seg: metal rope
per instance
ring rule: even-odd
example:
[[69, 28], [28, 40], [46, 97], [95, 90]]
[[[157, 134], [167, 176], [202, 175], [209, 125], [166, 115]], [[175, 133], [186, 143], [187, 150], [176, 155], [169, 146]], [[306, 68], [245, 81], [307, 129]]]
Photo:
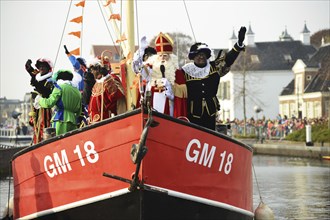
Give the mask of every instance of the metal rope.
[[261, 195], [259, 186], [256, 174], [253, 162], [252, 165], [253, 171], [255, 178], [258, 190], [260, 200], [263, 204], [263, 201]]
[[[124, 57], [123, 56], [122, 42], [120, 39], [120, 45], [119, 43], [120, 47], [120, 58]], [[123, 13], [122, 14], [123, 6], [123, 1], [121, 1], [120, 6], [120, 15], [122, 19], [122, 15]], [[120, 36], [122, 32], [122, 22], [120, 22]]]
[[[107, 22], [106, 20], [100, 4], [100, 0], [96, 1], [98, 2], [99, 8], [103, 18], [105, 24], [108, 32], [112, 41], [113, 45], [115, 45], [115, 41], [114, 40], [109, 29], [108, 24], [107, 26]], [[116, 46], [115, 47], [115, 49], [118, 54], [119, 54], [119, 52]]]
[[[84, 21], [81, 26], [81, 34], [80, 41], [81, 39], [80, 44], [80, 53], [82, 57], [83, 51], [83, 46], [82, 48], [83, 42], [83, 31]], [[84, 13], [85, 7], [82, 7], [82, 15], [84, 18]]]
[[139, 26], [138, 13], [137, 0], [135, 0], [135, 4], [136, 18], [136, 23], [137, 29], [136, 27], [137, 32], [137, 36], [138, 42], [137, 43], [139, 49], [140, 45], [139, 42], [140, 44], [139, 30]]
[[196, 39], [192, 25], [191, 21], [187, 8], [185, 1], [186, 0], [183, 0], [183, 1], [185, 8], [188, 19], [192, 33], [194, 38], [195, 42], [197, 42]]
[[56, 55], [54, 63], [54, 70], [56, 65], [56, 64], [59, 53], [63, 38], [66, 27], [66, 26], [68, 19], [71, 8], [71, 7], [73, 0], [71, 0], [70, 3], [66, 18], [66, 19], [62, 33], [60, 41]]
[[[8, 220], [10, 218], [9, 214], [10, 208], [10, 203], [9, 205], [10, 201], [10, 194], [11, 182], [11, 178], [9, 177], [8, 186], [8, 191], [7, 206], [8, 204], [7, 209]], [[14, 176], [12, 174], [12, 168], [11, 170], [12, 165], [12, 161], [10, 161], [9, 172], [9, 176], [10, 176]], [[3, 217], [5, 217], [4, 215]]]

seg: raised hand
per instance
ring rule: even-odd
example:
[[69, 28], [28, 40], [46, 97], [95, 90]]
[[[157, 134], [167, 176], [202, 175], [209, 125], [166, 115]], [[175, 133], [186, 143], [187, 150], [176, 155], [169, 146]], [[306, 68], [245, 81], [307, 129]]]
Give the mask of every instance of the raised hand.
[[67, 48], [65, 44], [64, 46], [65, 52], [66, 54], [70, 54], [70, 53]]
[[245, 38], [246, 28], [247, 27], [242, 26], [239, 31], [238, 36], [238, 43], [241, 47], [243, 44], [243, 42]]
[[32, 68], [31, 63], [32, 65], [32, 61], [29, 59], [26, 61], [25, 68], [28, 69]]

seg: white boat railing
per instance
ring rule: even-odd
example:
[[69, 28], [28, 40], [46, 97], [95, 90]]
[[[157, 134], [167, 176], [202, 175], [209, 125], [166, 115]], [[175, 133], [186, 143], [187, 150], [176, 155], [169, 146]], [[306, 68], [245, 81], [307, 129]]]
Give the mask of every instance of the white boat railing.
[[1, 128], [0, 131], [0, 136], [15, 136], [16, 134], [16, 129], [12, 128]]
[[5, 149], [21, 147], [26, 147], [31, 145], [32, 139], [32, 135], [28, 134], [27, 135], [17, 134], [15, 128], [0, 128], [0, 149]]

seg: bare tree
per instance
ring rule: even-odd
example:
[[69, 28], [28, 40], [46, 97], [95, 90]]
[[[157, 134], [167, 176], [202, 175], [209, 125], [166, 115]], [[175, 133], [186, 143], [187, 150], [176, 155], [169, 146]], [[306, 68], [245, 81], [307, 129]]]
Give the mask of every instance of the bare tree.
[[[247, 107], [247, 103], [253, 103], [253, 105], [264, 106], [263, 102], [259, 99], [257, 95], [260, 91], [258, 91], [257, 86], [252, 85], [261, 81], [260, 77], [256, 78], [254, 75], [249, 75], [249, 71], [255, 69], [259, 64], [257, 57], [252, 58], [253, 56], [252, 51], [249, 51], [249, 48], [246, 48], [246, 51], [241, 54], [235, 62], [234, 69], [240, 74], [234, 79], [237, 80], [242, 79], [241, 85], [235, 85], [234, 89], [234, 93], [236, 98], [236, 105], [239, 100], [242, 100], [243, 109], [244, 125], [244, 131], [243, 135], [246, 136], [247, 113], [246, 109]], [[249, 81], [248, 79], [249, 76]]]

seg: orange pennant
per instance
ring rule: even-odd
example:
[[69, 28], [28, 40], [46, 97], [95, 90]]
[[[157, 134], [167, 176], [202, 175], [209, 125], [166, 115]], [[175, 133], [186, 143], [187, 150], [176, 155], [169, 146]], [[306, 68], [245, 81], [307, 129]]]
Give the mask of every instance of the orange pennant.
[[109, 19], [109, 20], [114, 19], [121, 21], [119, 20], [121, 20], [121, 16], [118, 14], [112, 14]]
[[116, 44], [117, 43], [127, 40], [126, 36], [125, 35], [124, 33], [121, 37], [121, 39], [116, 40]]
[[116, 0], [107, 0], [106, 4], [103, 6], [105, 7], [110, 5], [110, 3], [116, 3]]
[[136, 74], [134, 79], [132, 83], [132, 86], [130, 86], [130, 89], [137, 88], [139, 88], [140, 75], [138, 74]]
[[80, 16], [75, 18], [71, 20], [70, 21], [70, 22], [81, 23], [82, 23], [83, 17], [84, 16]]
[[70, 54], [78, 56], [80, 55], [80, 48], [78, 48], [72, 51], [70, 51]]
[[81, 37], [81, 31], [76, 31], [78, 32], [71, 32], [67, 34], [72, 35], [73, 35], [79, 38]]
[[79, 7], [77, 6], [85, 7], [85, 0], [84, 0], [74, 5], [76, 6]]

